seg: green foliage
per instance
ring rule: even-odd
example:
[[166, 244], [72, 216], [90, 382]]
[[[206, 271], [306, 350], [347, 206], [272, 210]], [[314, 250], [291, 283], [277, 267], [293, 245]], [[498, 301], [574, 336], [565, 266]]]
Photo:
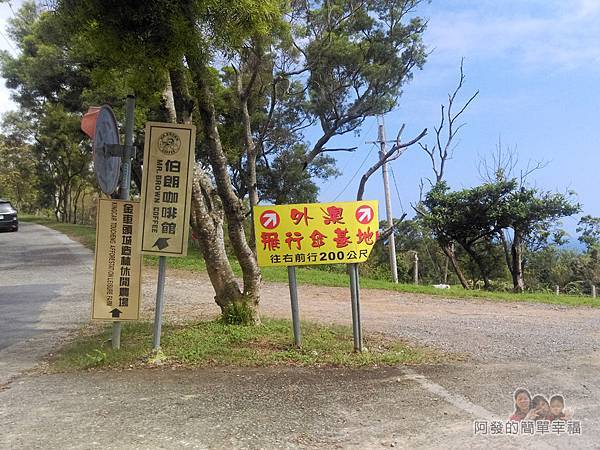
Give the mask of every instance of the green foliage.
[[494, 183], [485, 183], [476, 187], [452, 192], [444, 181], [437, 183], [427, 194], [419, 209], [419, 213], [424, 226], [430, 229], [441, 246], [448, 246], [453, 242], [457, 242], [465, 251], [479, 270], [479, 276], [488, 288], [494, 269], [491, 265], [495, 260], [489, 257], [489, 251], [494, 239], [502, 229], [506, 227], [509, 219], [503, 212], [510, 195], [517, 187], [516, 180], [506, 181], [501, 180]]
[[235, 301], [228, 304], [223, 310], [221, 320], [228, 325], [254, 325], [254, 313], [248, 302], [237, 302]]
[[262, 200], [276, 204], [310, 203], [317, 202], [318, 188], [313, 180], [318, 179], [325, 180], [330, 177], [340, 175], [335, 168], [335, 161], [332, 157], [325, 155], [319, 155], [305, 171], [302, 167], [306, 152], [305, 145], [297, 144], [289, 148], [285, 148], [278, 152], [268, 167], [260, 160], [257, 168], [259, 193]]
[[107, 353], [97, 348], [90, 353], [85, 353], [86, 363], [85, 363], [87, 367], [96, 367], [100, 365], [106, 361], [107, 357]]
[[479, 270], [479, 274], [486, 287], [491, 288], [490, 280], [495, 277], [502, 277], [506, 273], [499, 264], [502, 259], [502, 252], [498, 245], [500, 239], [506, 241], [509, 234], [512, 238], [508, 268], [513, 274], [516, 289], [522, 281], [522, 272], [513, 272], [522, 265], [524, 248], [531, 251], [546, 247], [551, 239], [559, 243], [565, 234], [555, 227], [559, 218], [572, 215], [580, 210], [579, 205], [573, 203], [564, 195], [559, 193], [543, 192], [537, 189], [519, 186], [516, 179], [507, 180], [500, 177], [492, 182], [488, 182], [476, 187], [452, 192], [444, 181], [437, 183], [426, 196], [418, 211], [425, 226], [429, 228], [442, 246], [457, 242], [462, 247]]
[[507, 217], [503, 216], [501, 207], [505, 205], [511, 192], [516, 188], [516, 182], [512, 180], [493, 183], [488, 183], [472, 188], [452, 192], [447, 184], [443, 181], [436, 184], [427, 194], [425, 199], [422, 203], [421, 216], [423, 222], [435, 235], [437, 239], [446, 242], [455, 241], [468, 248], [481, 240], [492, 236], [506, 226]]
[[329, 133], [341, 134], [357, 129], [366, 117], [385, 113], [393, 108], [404, 84], [411, 79], [413, 68], [421, 68], [425, 61], [425, 49], [421, 39], [426, 23], [419, 17], [403, 20], [420, 1], [373, 0], [360, 5], [342, 0], [333, 1], [309, 3], [311, 10], [301, 10], [306, 16], [305, 28], [300, 31], [305, 38], [310, 38], [305, 50], [306, 61], [311, 70], [308, 81], [310, 111], [320, 122], [325, 135]]
[[531, 290], [553, 292], [558, 285], [562, 292], [584, 295], [591, 295], [591, 285], [600, 285], [600, 262], [594, 252], [583, 254], [575, 251], [562, 249], [555, 246], [550, 246], [537, 251], [528, 253], [526, 271], [529, 286]]
[[519, 236], [531, 247], [547, 243], [550, 238], [561, 235], [553, 232], [558, 219], [576, 214], [581, 209], [579, 204], [572, 203], [566, 195], [560, 193], [544, 192], [537, 189], [522, 186], [512, 191], [507, 201], [503, 206], [501, 212], [505, 221], [515, 234]]
[[36, 159], [32, 147], [18, 136], [11, 134], [6, 135], [0, 135], [0, 184], [0, 197], [11, 200], [13, 204], [19, 211], [28, 212], [34, 211], [38, 204], [38, 194], [36, 188], [38, 182], [36, 168]]
[[585, 215], [580, 220], [576, 229], [576, 232], [581, 233], [578, 240], [586, 246], [588, 252], [597, 252], [600, 245], [600, 218], [589, 215]]
[[0, 56], [0, 67], [8, 88], [13, 89], [12, 97], [20, 106], [20, 113], [9, 113], [3, 119], [3, 129], [16, 145], [30, 145], [33, 166], [18, 166], [18, 175], [29, 180], [37, 191], [34, 204], [28, 205], [30, 210], [49, 207], [53, 208], [57, 217], [66, 222], [76, 220], [78, 200], [81, 194], [91, 186], [90, 157], [90, 148], [82, 143], [82, 134], [79, 128], [79, 118], [72, 113], [81, 109], [80, 97], [86, 84], [86, 71], [73, 62], [70, 56], [67, 32], [51, 13], [41, 13], [33, 2], [26, 2], [10, 22], [8, 31], [20, 50], [20, 55], [13, 57], [5, 52]]

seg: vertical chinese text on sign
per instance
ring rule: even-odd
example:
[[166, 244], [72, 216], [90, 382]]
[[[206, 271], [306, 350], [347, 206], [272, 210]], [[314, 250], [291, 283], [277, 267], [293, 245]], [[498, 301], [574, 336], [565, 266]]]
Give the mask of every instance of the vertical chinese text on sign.
[[140, 207], [139, 202], [111, 199], [99, 199], [97, 212], [96, 247], [94, 274], [94, 284], [92, 298], [92, 320], [139, 320], [139, 315], [142, 257], [140, 251], [139, 219]]
[[169, 256], [185, 256], [187, 252], [193, 172], [195, 161], [195, 126], [149, 122], [146, 126], [142, 189], [143, 219], [142, 236], [142, 253]]

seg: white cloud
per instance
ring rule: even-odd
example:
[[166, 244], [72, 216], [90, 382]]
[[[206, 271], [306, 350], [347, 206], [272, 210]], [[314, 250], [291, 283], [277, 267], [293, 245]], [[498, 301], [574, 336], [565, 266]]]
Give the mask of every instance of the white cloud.
[[481, 59], [496, 59], [501, 58], [520, 69], [529, 68], [550, 67], [570, 70], [593, 65], [600, 67], [600, 0], [585, 0], [534, 2], [511, 1], [502, 2], [502, 8], [485, 1], [478, 4], [474, 2], [459, 3], [452, 2], [444, 3], [444, 9], [438, 9], [433, 6], [426, 39], [434, 52], [431, 59], [440, 62], [451, 61], [454, 65], [456, 60], [462, 56]]

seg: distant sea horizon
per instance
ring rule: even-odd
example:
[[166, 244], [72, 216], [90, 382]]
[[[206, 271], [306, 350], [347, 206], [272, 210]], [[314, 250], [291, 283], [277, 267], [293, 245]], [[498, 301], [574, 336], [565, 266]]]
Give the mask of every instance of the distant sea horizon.
[[579, 253], [584, 253], [586, 250], [586, 246], [576, 238], [569, 238], [569, 240], [564, 244], [558, 247], [561, 249], [566, 250], [568, 250], [575, 251]]

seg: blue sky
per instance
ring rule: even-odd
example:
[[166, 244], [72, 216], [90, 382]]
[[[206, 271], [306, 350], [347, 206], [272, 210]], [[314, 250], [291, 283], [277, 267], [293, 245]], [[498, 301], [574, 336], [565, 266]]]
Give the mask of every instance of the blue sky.
[[[387, 137], [393, 139], [402, 123], [406, 124], [405, 139], [416, 135], [425, 126], [431, 131], [423, 142], [433, 145], [433, 126], [438, 125], [440, 108], [458, 81], [461, 56], [465, 58], [464, 67], [466, 78], [461, 101], [465, 101], [478, 89], [480, 94], [463, 115], [464, 127], [458, 137], [454, 157], [448, 164], [446, 178], [453, 188], [470, 187], [481, 181], [477, 168], [479, 161], [494, 152], [500, 138], [503, 147], [517, 148], [520, 169], [544, 160], [548, 166], [530, 175], [530, 181], [541, 189], [561, 191], [574, 190], [585, 214], [600, 215], [600, 201], [597, 188], [600, 153], [597, 123], [600, 115], [600, 0], [582, 0], [480, 0], [476, 1], [438, 0], [420, 8], [420, 14], [430, 20], [424, 39], [431, 53], [425, 66], [405, 88], [397, 109], [385, 117]], [[350, 200], [355, 197], [360, 175], [378, 159], [375, 148], [352, 182], [352, 176], [371, 148], [365, 141], [376, 139], [377, 123], [372, 119], [364, 125], [360, 137], [348, 136], [338, 139], [335, 146], [360, 145], [355, 154], [335, 154], [345, 175], [322, 185], [320, 200], [330, 201], [336, 198]], [[418, 201], [420, 180], [433, 175], [428, 157], [418, 146], [413, 146], [391, 165], [397, 184], [398, 197], [393, 178], [391, 182], [394, 215], [399, 216], [403, 209], [412, 217], [411, 205]], [[364, 198], [383, 200], [381, 176], [379, 172], [371, 176]], [[564, 220], [565, 227], [573, 236], [578, 218]], [[380, 217], [385, 212], [380, 203]], [[349, 187], [340, 194], [349, 181]]]
[[[397, 108], [385, 118], [388, 139], [394, 137], [402, 123], [407, 124], [403, 137], [408, 140], [426, 126], [431, 132], [423, 142], [433, 145], [433, 126], [438, 124], [440, 106], [458, 82], [460, 59], [464, 57], [465, 84], [459, 104], [477, 90], [481, 93], [463, 116], [466, 125], [456, 141], [458, 145], [446, 171], [446, 178], [453, 188], [470, 187], [481, 181], [477, 168], [479, 161], [494, 152], [500, 138], [503, 146], [518, 149], [520, 169], [539, 161], [548, 162], [547, 167], [531, 175], [530, 181], [542, 189], [561, 191], [574, 190], [585, 214], [600, 216], [600, 200], [597, 187], [600, 151], [597, 123], [600, 119], [600, 0], [435, 0], [421, 6], [417, 12], [430, 20], [424, 41], [432, 52], [423, 70], [416, 72], [413, 80], [406, 86]], [[320, 201], [354, 200], [361, 174], [377, 160], [377, 150], [364, 142], [376, 139], [378, 125], [375, 119], [366, 122], [359, 136], [351, 135], [338, 138], [331, 146], [360, 146], [354, 154], [335, 153], [342, 176], [321, 185]], [[412, 217], [411, 205], [418, 201], [420, 180], [433, 176], [428, 156], [415, 145], [390, 165], [395, 176], [390, 178], [394, 215], [399, 216], [404, 209]], [[371, 176], [364, 198], [380, 200], [380, 218], [384, 215], [381, 177], [380, 173]], [[12, 15], [8, 4], [0, 4], [0, 20], [4, 36], [0, 36], [0, 47], [12, 51], [5, 38], [5, 20]], [[3, 84], [0, 88], [0, 113], [13, 108]], [[577, 218], [565, 220], [565, 227], [573, 234], [577, 223]], [[17, 9], [21, 2], [12, 1], [13, 9]]]

